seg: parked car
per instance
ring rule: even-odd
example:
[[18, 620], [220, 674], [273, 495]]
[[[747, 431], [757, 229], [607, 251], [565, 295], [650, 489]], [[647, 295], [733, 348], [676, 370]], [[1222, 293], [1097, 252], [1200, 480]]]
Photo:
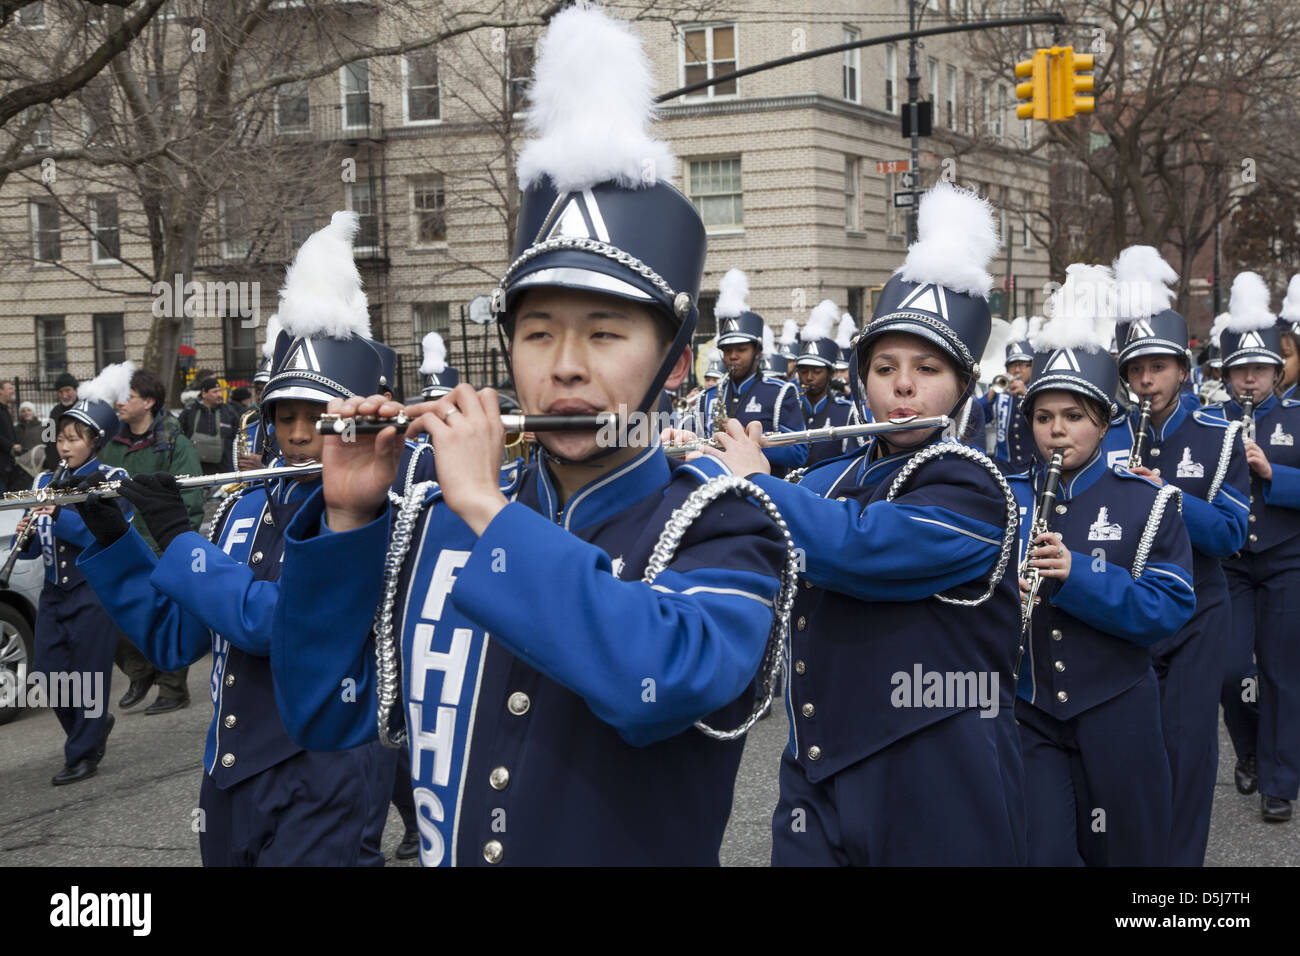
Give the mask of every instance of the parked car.
[[[43, 565], [39, 558], [32, 560], [18, 559], [13, 569], [8, 588], [0, 588], [0, 668], [9, 673], [0, 676], [0, 726], [18, 717], [21, 708], [17, 707], [16, 690], [20, 683], [26, 681], [33, 657], [33, 634], [39, 595], [44, 583]], [[8, 555], [9, 544], [17, 524], [24, 512], [16, 509], [0, 511], [0, 565]]]

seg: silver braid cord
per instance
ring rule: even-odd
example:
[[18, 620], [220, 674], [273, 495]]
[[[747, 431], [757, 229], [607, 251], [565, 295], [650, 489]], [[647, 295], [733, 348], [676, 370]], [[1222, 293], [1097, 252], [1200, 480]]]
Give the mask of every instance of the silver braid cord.
[[376, 647], [378, 712], [377, 717], [379, 739], [383, 745], [393, 748], [403, 747], [407, 739], [407, 729], [403, 727], [394, 732], [390, 726], [391, 710], [400, 703], [400, 667], [394, 631], [394, 613], [399, 580], [410, 545], [414, 529], [427, 492], [435, 482], [424, 481], [413, 487], [407, 486], [394, 521], [388, 552], [385, 557], [382, 595], [373, 626]]
[[1217, 468], [1205, 500], [1211, 502], [1220, 490], [1225, 479], [1230, 462], [1232, 447], [1238, 434], [1242, 428], [1242, 421], [1232, 421], [1226, 431], [1218, 462]]
[[793, 484], [799, 484], [811, 466], [803, 466], [792, 470], [785, 476], [784, 480]]
[[1166, 484], [1160, 489], [1154, 502], [1135, 554], [1134, 564], [1131, 573], [1134, 580], [1139, 579], [1146, 567], [1147, 561], [1169, 499], [1175, 498], [1180, 516], [1182, 511], [1182, 498], [1181, 491], [1177, 486]]
[[227, 513], [240, 496], [236, 494], [230, 494], [223, 499], [214, 513], [209, 528], [208, 538], [211, 543], [216, 544], [225, 517]]
[[959, 599], [940, 594], [933, 595], [937, 600], [949, 604], [974, 607], [983, 603], [993, 594], [1002, 578], [1016, 545], [1018, 536], [1019, 508], [1013, 492], [1002, 474], [987, 456], [976, 449], [958, 442], [949, 441], [932, 444], [910, 458], [893, 481], [885, 500], [891, 502], [918, 469], [928, 462], [946, 454], [956, 455], [982, 466], [993, 476], [1004, 496], [1006, 504], [1006, 524], [1000, 552], [989, 581], [988, 587], [982, 595], [974, 599]]
[[747, 719], [737, 728], [727, 731], [717, 730], [700, 721], [696, 721], [695, 728], [713, 739], [728, 741], [740, 738], [770, 709], [784, 663], [783, 645], [797, 586], [798, 560], [787, 525], [773, 501], [761, 488], [741, 476], [727, 475], [713, 478], [692, 492], [669, 518], [653, 550], [642, 578], [642, 583], [651, 584], [668, 565], [688, 530], [712, 502], [726, 494], [753, 498], [778, 527], [785, 541], [786, 560], [774, 606], [773, 618], [759, 671], [762, 680], [761, 695]]
[[[426, 451], [433, 453], [434, 449], [431, 443], [418, 443], [412, 452], [404, 479], [400, 487], [404, 490], [411, 488], [414, 481], [420, 455]], [[388, 497], [391, 503], [399, 507], [402, 505], [404, 498], [390, 487]]]

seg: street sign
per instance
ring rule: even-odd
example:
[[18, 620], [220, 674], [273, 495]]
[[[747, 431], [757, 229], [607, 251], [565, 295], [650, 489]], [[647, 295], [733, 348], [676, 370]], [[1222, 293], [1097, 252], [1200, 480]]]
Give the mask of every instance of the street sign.
[[468, 316], [471, 322], [481, 325], [494, 321], [495, 317], [490, 308], [491, 297], [487, 295], [480, 295], [473, 298], [469, 304]]
[[915, 193], [911, 191], [897, 191], [893, 193], [893, 204], [895, 208], [903, 208], [915, 206]]
[[901, 159], [897, 160], [876, 161], [876, 171], [880, 174], [888, 174], [902, 172], [906, 172], [910, 170], [910, 159]]
[[918, 175], [916, 171], [906, 172], [901, 174], [901, 184], [904, 189], [915, 189], [918, 184]]

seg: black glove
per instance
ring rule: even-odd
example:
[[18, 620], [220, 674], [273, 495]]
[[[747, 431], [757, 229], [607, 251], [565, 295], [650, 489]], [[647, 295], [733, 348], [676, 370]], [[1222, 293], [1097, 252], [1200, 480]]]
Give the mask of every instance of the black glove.
[[[128, 532], [129, 525], [117, 504], [111, 499], [92, 497], [75, 505], [76, 510], [91, 533], [101, 546], [107, 548]], [[61, 482], [60, 486], [71, 490], [82, 491], [90, 490], [103, 482], [103, 474], [93, 473]]]
[[141, 474], [123, 482], [120, 488], [120, 494], [133, 505], [142, 517], [162, 552], [177, 536], [191, 529], [188, 510], [181, 496], [181, 490], [174, 475], [163, 472], [149, 474]]

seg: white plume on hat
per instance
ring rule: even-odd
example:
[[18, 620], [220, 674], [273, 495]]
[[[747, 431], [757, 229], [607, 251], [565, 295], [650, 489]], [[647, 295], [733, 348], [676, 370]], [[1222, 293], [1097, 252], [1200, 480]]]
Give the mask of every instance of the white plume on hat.
[[793, 348], [799, 339], [799, 329], [795, 319], [786, 319], [783, 325], [780, 341], [781, 346], [788, 349]]
[[904, 264], [895, 272], [908, 282], [937, 284], [958, 293], [987, 297], [994, 282], [987, 269], [1000, 243], [992, 209], [987, 201], [946, 181], [941, 181], [924, 194], [920, 202], [918, 217], [918, 239], [909, 249]]
[[717, 318], [730, 318], [735, 317], [748, 310], [747, 300], [749, 292], [748, 279], [741, 269], [732, 268], [726, 272], [719, 283], [719, 295], [714, 311]]
[[770, 326], [764, 324], [762, 336], [762, 350], [764, 354], [770, 355], [775, 353], [776, 349], [775, 337], [773, 331]]
[[1177, 281], [1178, 275], [1154, 247], [1146, 245], [1133, 245], [1122, 250], [1113, 263], [1113, 268], [1122, 315], [1126, 319], [1141, 319], [1150, 317], [1172, 307], [1174, 292], [1168, 285]]
[[1281, 319], [1293, 323], [1300, 322], [1300, 273], [1291, 277], [1279, 315]]
[[422, 363], [419, 368], [419, 374], [424, 375], [440, 374], [445, 370], [447, 350], [446, 346], [440, 334], [436, 332], [430, 332], [422, 338]]
[[1034, 336], [1038, 335], [1046, 321], [1045, 317], [1039, 315], [1029, 316], [1028, 322], [1026, 338], [1032, 339]]
[[802, 333], [802, 340], [807, 341], [822, 338], [832, 338], [835, 333], [836, 324], [840, 315], [839, 307], [830, 299], [824, 299], [816, 306], [811, 311]]
[[262, 355], [266, 358], [271, 360], [274, 356], [275, 345], [282, 327], [277, 313], [272, 315], [267, 321], [266, 332], [266, 338], [262, 347]]
[[846, 348], [850, 346], [853, 337], [858, 331], [856, 324], [851, 315], [847, 313], [843, 313], [841, 317], [835, 338], [837, 346], [841, 348]]
[[92, 380], [79, 386], [78, 391], [78, 399], [83, 401], [98, 400], [105, 402], [114, 407], [120, 402], [127, 402], [130, 397], [130, 381], [136, 370], [135, 362], [128, 360], [121, 363], [107, 366]]
[[1269, 328], [1275, 324], [1277, 318], [1269, 311], [1270, 292], [1264, 279], [1255, 272], [1242, 272], [1235, 277], [1232, 284], [1229, 301], [1229, 318], [1227, 329], [1236, 333], [1241, 333]]
[[1054, 351], [1060, 349], [1080, 349], [1090, 352], [1108, 349], [1114, 326], [1113, 308], [1114, 296], [1114, 280], [1112, 270], [1105, 266], [1077, 263], [1068, 265], [1066, 281], [1052, 296], [1050, 302], [1051, 317], [1031, 341], [1035, 351]]
[[303, 242], [287, 272], [284, 285], [280, 291], [279, 317], [283, 328], [296, 338], [327, 336], [346, 340], [353, 333], [370, 339], [370, 327], [366, 298], [353, 254], [353, 240], [359, 228], [359, 214], [351, 211], [338, 211], [333, 214], [329, 225], [311, 235]]
[[1010, 324], [1010, 332], [1011, 342], [1015, 343], [1025, 340], [1029, 335], [1028, 320], [1025, 316], [1017, 316]]
[[708, 359], [708, 364], [721, 364], [723, 361], [723, 354], [721, 350], [716, 347], [709, 352]]
[[653, 83], [643, 45], [627, 23], [610, 17], [598, 7], [577, 5], [557, 13], [539, 43], [526, 123], [530, 138], [519, 155], [516, 172], [523, 190], [548, 177], [559, 193], [588, 188], [611, 180], [628, 189], [673, 179], [676, 162], [668, 145], [650, 136], [649, 127], [654, 114]]
[[1210, 331], [1210, 339], [1217, 348], [1220, 344], [1222, 332], [1226, 329], [1231, 316], [1228, 312], [1224, 312], [1216, 316], [1212, 324]]

